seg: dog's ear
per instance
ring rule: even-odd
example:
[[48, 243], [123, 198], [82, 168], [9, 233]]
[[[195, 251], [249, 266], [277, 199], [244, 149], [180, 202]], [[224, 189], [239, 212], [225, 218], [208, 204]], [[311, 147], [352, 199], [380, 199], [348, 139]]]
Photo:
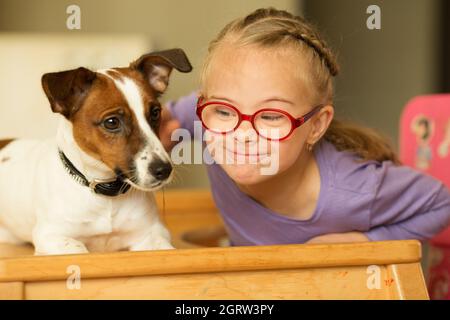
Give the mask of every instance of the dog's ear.
[[169, 82], [169, 77], [172, 70], [174, 68], [181, 72], [186, 73], [191, 72], [192, 67], [186, 55], [182, 49], [172, 49], [163, 51], [149, 53], [142, 56], [138, 59], [130, 64], [130, 67], [143, 73], [145, 78], [146, 78], [153, 89], [160, 95], [166, 90]]
[[68, 119], [78, 110], [92, 85], [93, 82], [96, 78], [96, 73], [85, 68], [81, 67], [76, 69], [66, 71], [44, 74], [41, 80], [43, 89], [51, 105], [53, 112], [62, 114]]

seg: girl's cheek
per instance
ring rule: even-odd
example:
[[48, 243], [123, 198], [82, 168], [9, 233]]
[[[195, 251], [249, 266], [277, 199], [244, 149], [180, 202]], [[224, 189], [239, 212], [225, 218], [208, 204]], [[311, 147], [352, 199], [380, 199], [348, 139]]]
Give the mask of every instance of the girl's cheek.
[[297, 152], [288, 146], [284, 145], [281, 145], [277, 157], [278, 157], [279, 165], [280, 169], [282, 170], [288, 167], [293, 164], [295, 158], [297, 158]]
[[279, 155], [278, 155], [280, 163], [280, 168], [285, 168], [291, 165], [297, 160], [301, 153], [304, 148], [304, 143], [302, 138], [297, 136], [293, 136], [292, 139], [287, 140], [279, 143]]

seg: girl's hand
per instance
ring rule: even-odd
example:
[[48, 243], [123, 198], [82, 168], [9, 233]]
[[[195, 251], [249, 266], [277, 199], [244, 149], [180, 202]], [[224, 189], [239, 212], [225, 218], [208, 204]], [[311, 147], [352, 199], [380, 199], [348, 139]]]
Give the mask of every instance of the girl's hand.
[[347, 233], [334, 233], [322, 235], [313, 238], [306, 242], [306, 244], [311, 244], [330, 243], [334, 243], [357, 242], [366, 242], [371, 240], [362, 233], [360, 232], [349, 232]]
[[161, 121], [159, 131], [159, 137], [166, 151], [170, 151], [177, 142], [178, 141], [171, 141], [171, 136], [173, 131], [181, 127], [179, 121], [172, 117], [171, 113], [168, 110], [166, 106], [163, 106], [161, 113]]

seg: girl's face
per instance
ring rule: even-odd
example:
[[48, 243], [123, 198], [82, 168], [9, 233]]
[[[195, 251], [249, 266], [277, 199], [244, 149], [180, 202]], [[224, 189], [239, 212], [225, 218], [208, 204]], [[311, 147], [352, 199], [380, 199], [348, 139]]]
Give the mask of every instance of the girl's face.
[[[302, 67], [299, 63], [299, 59], [288, 50], [277, 52], [251, 47], [238, 48], [226, 45], [217, 49], [212, 59], [205, 81], [202, 92], [205, 102], [218, 101], [229, 103], [236, 107], [241, 113], [251, 115], [263, 108], [269, 108], [280, 109], [289, 113], [295, 118], [301, 117], [314, 107], [304, 81], [301, 77]], [[208, 148], [213, 157], [236, 183], [244, 185], [256, 184], [283, 172], [293, 165], [305, 149], [305, 145], [312, 126], [314, 117], [295, 130], [285, 141], [271, 142], [257, 134], [249, 121], [242, 121], [236, 131], [227, 135], [211, 134], [212, 142], [207, 142]], [[270, 167], [276, 170], [266, 170]], [[262, 168], [266, 168], [265, 174]]]

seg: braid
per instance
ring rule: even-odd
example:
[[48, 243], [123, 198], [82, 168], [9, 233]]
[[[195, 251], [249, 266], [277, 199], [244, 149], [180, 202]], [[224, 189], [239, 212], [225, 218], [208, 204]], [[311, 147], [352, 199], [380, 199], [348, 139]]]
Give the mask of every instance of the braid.
[[304, 42], [313, 49], [316, 53], [325, 63], [330, 72], [333, 77], [338, 75], [339, 71], [339, 67], [334, 56], [331, 51], [324, 42], [323, 40], [318, 39], [314, 33], [303, 33], [298, 31], [300, 30], [297, 30], [288, 32], [289, 35], [298, 39]]
[[273, 8], [262, 8], [257, 10], [243, 19], [240, 27], [244, 29], [256, 23], [260, 23], [269, 19], [277, 21], [282, 25], [279, 31], [274, 36], [281, 38], [284, 36], [288, 36], [300, 40], [310, 47], [325, 64], [329, 70], [330, 74], [334, 77], [339, 73], [339, 67], [335, 57], [331, 50], [324, 40], [322, 40], [318, 32], [300, 16], [296, 16], [284, 10], [277, 10]]

